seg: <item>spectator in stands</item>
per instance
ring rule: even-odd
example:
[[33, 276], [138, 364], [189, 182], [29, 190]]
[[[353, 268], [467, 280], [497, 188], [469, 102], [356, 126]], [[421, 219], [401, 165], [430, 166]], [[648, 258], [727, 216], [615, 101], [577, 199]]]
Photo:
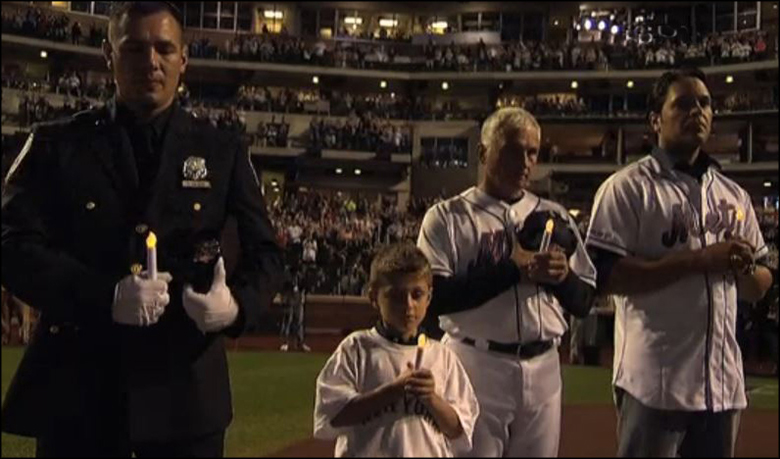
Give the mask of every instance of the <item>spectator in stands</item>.
[[299, 350], [305, 352], [310, 352], [311, 348], [305, 343], [305, 311], [307, 292], [299, 276], [289, 276], [293, 278], [286, 281], [282, 291], [282, 303], [285, 310], [281, 328], [281, 334], [284, 342], [280, 347], [281, 351], [286, 352], [291, 349], [291, 340], [293, 350]]
[[81, 45], [82, 33], [81, 25], [78, 21], [74, 21], [71, 28], [71, 40], [72, 44], [77, 45]]
[[756, 60], [761, 60], [765, 59], [767, 50], [767, 46], [763, 32], [758, 35], [755, 43], [753, 51], [754, 51], [754, 56]]

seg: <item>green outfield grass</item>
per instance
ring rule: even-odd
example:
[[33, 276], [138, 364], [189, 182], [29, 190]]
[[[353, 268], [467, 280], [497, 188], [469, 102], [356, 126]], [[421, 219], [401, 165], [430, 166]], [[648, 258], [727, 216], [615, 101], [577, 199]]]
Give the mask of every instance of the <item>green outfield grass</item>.
[[[227, 456], [249, 456], [266, 455], [300, 440], [310, 438], [312, 430], [312, 411], [314, 399], [314, 380], [328, 356], [323, 354], [310, 354], [267, 352], [230, 352], [229, 356], [233, 391], [235, 416], [227, 436]], [[564, 400], [566, 404], [611, 404], [610, 370], [601, 368], [564, 366]], [[778, 383], [777, 379], [748, 378], [748, 386], [751, 391], [751, 409], [778, 409]], [[2, 456], [7, 457], [31, 457], [34, 453], [33, 440], [2, 434]], [[4, 400], [7, 387], [22, 355], [22, 348], [2, 348], [2, 396]]]

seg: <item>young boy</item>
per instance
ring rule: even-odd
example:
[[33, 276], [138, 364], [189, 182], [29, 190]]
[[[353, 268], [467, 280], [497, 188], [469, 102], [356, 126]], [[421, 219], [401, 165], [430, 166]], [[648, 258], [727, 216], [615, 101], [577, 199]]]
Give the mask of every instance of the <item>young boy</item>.
[[423, 348], [422, 361], [419, 369], [415, 369], [419, 325], [425, 316], [432, 294], [432, 272], [426, 257], [413, 244], [396, 244], [383, 249], [372, 262], [368, 290], [371, 305], [379, 310], [381, 318], [375, 329], [354, 332], [343, 341], [325, 365], [318, 378], [314, 416], [314, 436], [321, 439], [337, 438], [335, 456], [452, 457], [453, 441], [461, 448], [470, 449], [473, 428], [480, 410], [466, 372], [454, 353], [448, 348], [432, 340]]

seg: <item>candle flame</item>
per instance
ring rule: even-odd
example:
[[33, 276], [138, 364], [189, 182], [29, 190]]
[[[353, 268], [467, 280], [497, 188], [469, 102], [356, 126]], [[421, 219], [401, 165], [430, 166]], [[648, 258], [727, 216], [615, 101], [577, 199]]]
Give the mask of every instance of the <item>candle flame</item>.
[[551, 218], [547, 220], [545, 228], [545, 232], [550, 233], [552, 233], [554, 228], [554, 220]]
[[147, 248], [155, 248], [157, 243], [157, 239], [155, 234], [154, 233], [150, 231], [148, 236], [146, 240], [146, 244]]

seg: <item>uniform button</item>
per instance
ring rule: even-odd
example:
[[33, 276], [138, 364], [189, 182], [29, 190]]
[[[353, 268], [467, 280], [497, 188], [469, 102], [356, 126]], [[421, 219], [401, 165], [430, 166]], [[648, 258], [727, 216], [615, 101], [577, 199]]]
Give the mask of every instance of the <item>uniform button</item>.
[[91, 210], [95, 209], [96, 205], [96, 203], [92, 201], [88, 201], [85, 206], [87, 210]]
[[135, 228], [136, 233], [139, 234], [145, 234], [148, 230], [149, 229], [148, 225], [144, 224], [138, 224]]
[[201, 210], [202, 206], [199, 202], [195, 202], [193, 205], [193, 208], [196, 212]]
[[59, 333], [59, 328], [57, 325], [53, 325], [49, 327], [49, 333], [55, 335]]

